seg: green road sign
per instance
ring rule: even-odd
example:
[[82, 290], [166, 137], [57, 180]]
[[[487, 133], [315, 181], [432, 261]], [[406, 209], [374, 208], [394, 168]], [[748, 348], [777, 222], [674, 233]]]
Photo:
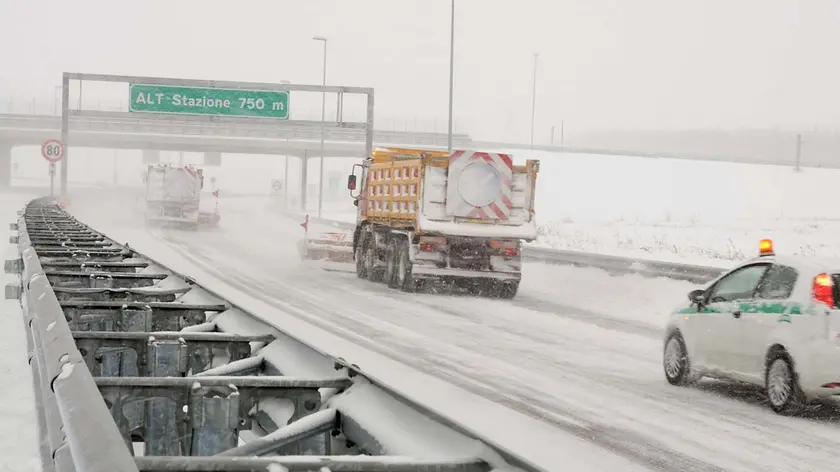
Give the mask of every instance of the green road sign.
[[256, 117], [283, 119], [289, 119], [289, 91], [273, 91], [167, 86], [160, 85], [130, 84], [130, 112], [205, 115]]

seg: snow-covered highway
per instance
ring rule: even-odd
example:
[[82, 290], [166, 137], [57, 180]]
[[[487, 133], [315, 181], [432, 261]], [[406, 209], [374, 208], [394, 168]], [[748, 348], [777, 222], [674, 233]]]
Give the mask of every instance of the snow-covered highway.
[[[265, 213], [259, 201], [250, 210], [226, 211], [220, 230], [195, 233], [165, 230], [144, 231], [127, 212], [116, 218], [75, 200], [72, 209], [82, 220], [149, 255], [173, 264], [175, 259], [201, 283], [202, 277], [215, 279], [229, 290], [265, 304], [359, 348], [403, 364], [401, 369], [381, 370], [390, 383], [418, 371], [480, 396], [533, 420], [516, 424], [526, 430], [513, 430], [514, 424], [473, 417], [474, 425], [496, 426], [508, 446], [533, 454], [541, 450], [547, 461], [558, 452], [575, 458], [574, 470], [599, 470], [620, 465], [652, 470], [829, 470], [835, 466], [834, 447], [840, 441], [839, 412], [829, 404], [809, 418], [785, 418], [770, 412], [757, 390], [708, 382], [697, 388], [681, 389], [667, 385], [661, 371], [661, 331], [665, 313], [693, 287], [688, 283], [631, 276], [613, 277], [596, 270], [527, 264], [520, 296], [510, 302], [467, 297], [401, 293], [357, 279], [354, 273], [328, 271], [301, 264], [297, 256], [298, 222]], [[454, 397], [437, 399], [434, 387], [413, 392], [422, 401], [437, 401], [457, 415], [470, 409]], [[596, 450], [608, 450], [624, 460], [601, 458]], [[376, 372], [377, 366], [364, 364], [355, 357], [350, 360]], [[555, 444], [562, 437], [568, 447]]]

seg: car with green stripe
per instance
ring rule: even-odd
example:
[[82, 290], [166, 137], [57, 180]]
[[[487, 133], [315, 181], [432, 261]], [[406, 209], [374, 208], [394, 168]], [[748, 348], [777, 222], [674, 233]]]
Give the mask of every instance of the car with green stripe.
[[674, 385], [687, 385], [703, 377], [751, 383], [763, 387], [773, 411], [784, 414], [795, 413], [812, 400], [840, 394], [840, 259], [778, 256], [773, 253], [771, 241], [763, 240], [761, 255], [724, 273], [703, 288], [690, 292], [687, 303], [673, 311], [669, 317], [664, 338], [663, 365], [667, 381]]

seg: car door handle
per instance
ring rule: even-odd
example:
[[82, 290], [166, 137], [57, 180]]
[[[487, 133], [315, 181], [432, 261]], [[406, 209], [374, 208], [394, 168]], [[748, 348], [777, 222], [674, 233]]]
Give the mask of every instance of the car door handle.
[[737, 310], [732, 313], [732, 315], [736, 318], [740, 318], [742, 314], [743, 313], [739, 310]]

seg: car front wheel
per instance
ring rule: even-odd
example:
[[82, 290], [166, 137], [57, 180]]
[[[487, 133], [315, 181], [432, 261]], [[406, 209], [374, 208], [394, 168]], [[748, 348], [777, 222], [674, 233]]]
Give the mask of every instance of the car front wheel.
[[663, 355], [663, 366], [665, 375], [668, 382], [673, 385], [682, 386], [689, 383], [690, 366], [684, 340], [679, 332], [675, 331], [668, 339], [665, 345]]

